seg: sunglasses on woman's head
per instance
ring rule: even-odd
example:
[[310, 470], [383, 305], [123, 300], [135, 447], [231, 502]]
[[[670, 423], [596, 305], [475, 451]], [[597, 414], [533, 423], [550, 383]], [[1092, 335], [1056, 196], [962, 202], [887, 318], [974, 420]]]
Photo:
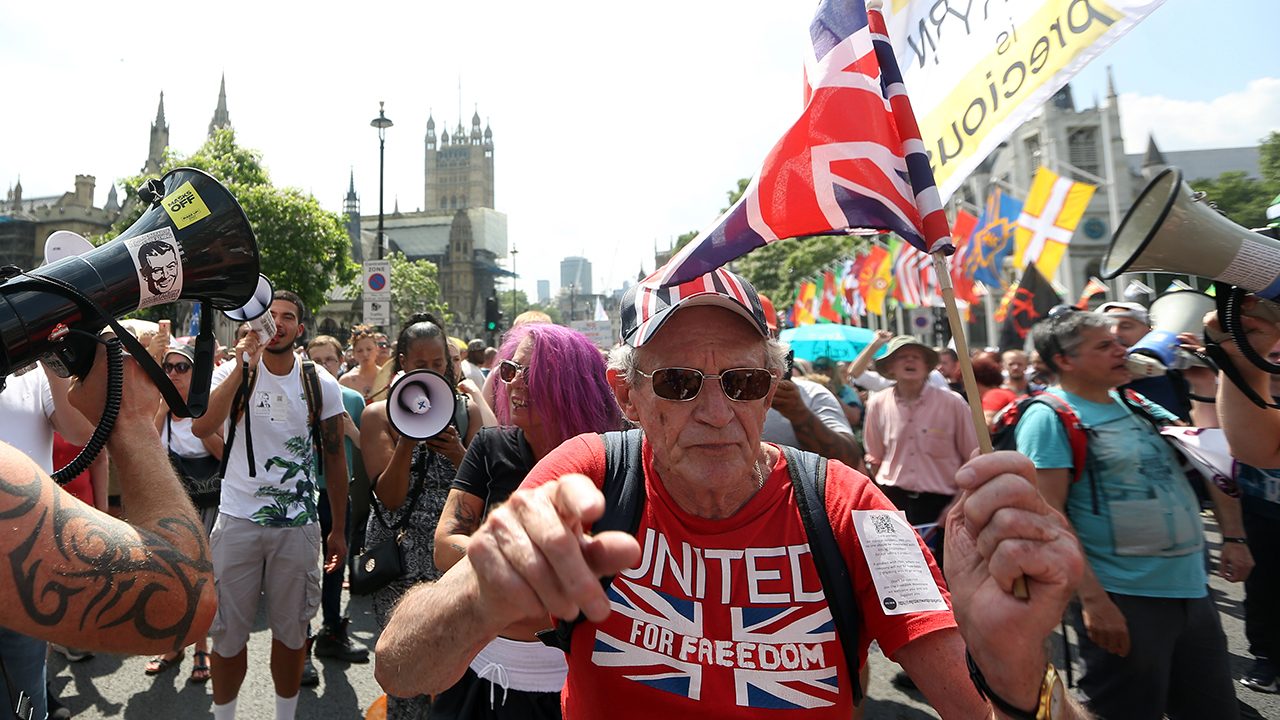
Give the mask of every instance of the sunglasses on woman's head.
[[498, 367], [499, 379], [508, 384], [513, 383], [518, 375], [524, 375], [527, 379], [528, 366], [522, 365], [512, 360], [502, 360]]
[[180, 362], [172, 363], [166, 362], [162, 364], [162, 368], [165, 373], [174, 372], [178, 374], [185, 374], [191, 370], [192, 366], [189, 362], [183, 361], [178, 361]]
[[741, 402], [758, 401], [766, 396], [776, 378], [768, 370], [761, 368], [738, 368], [726, 370], [716, 375], [706, 374], [698, 370], [689, 368], [662, 368], [649, 373], [637, 370], [640, 375], [650, 379], [655, 395], [661, 398], [674, 401], [691, 401], [697, 397], [705, 380], [714, 379], [718, 381], [721, 389], [730, 400]]

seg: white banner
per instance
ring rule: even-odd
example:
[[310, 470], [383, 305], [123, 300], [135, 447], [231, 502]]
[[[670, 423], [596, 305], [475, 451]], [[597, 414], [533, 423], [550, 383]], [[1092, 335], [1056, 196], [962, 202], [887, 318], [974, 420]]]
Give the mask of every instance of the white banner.
[[1089, 62], [1162, 4], [1164, 0], [1024, 0], [995, 2], [972, 0], [889, 0], [885, 13], [891, 40], [943, 201], [949, 198], [966, 177], [1001, 143]]

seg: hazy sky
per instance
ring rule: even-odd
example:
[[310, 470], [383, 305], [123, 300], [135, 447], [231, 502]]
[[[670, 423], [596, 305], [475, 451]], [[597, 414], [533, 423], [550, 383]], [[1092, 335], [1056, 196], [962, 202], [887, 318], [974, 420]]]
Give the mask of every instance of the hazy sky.
[[[386, 209], [416, 210], [423, 204], [423, 140], [428, 112], [448, 131], [477, 111], [494, 132], [497, 208], [509, 216], [509, 239], [519, 250], [520, 287], [533, 296], [538, 278], [558, 286], [561, 257], [582, 254], [592, 259], [597, 292], [653, 267], [653, 249], [712, 221], [738, 178], [750, 176], [800, 110], [803, 46], [814, 3], [798, 0], [657, 0], [631, 4], [570, 0], [547, 2], [284, 3], [228, 1], [214, 4], [7, 3], [0, 7], [0, 66], [4, 75], [5, 111], [0, 113], [0, 181], [10, 187], [20, 175], [27, 198], [71, 191], [75, 173], [96, 175], [100, 205], [110, 182], [137, 172], [146, 156], [150, 126], [162, 90], [174, 150], [190, 154], [204, 141], [223, 72], [226, 76], [230, 116], [242, 145], [261, 151], [275, 183], [312, 191], [326, 208], [339, 211], [352, 170], [365, 215], [377, 212], [378, 160], [376, 131], [368, 125], [382, 99], [395, 126], [387, 133]], [[1074, 86], [1078, 105], [1105, 94], [1104, 65], [1114, 65], [1127, 151], [1140, 152], [1151, 130], [1165, 150], [1248, 145], [1280, 126], [1280, 51], [1274, 37], [1275, 0], [1220, 2], [1170, 0], [1081, 73]]]

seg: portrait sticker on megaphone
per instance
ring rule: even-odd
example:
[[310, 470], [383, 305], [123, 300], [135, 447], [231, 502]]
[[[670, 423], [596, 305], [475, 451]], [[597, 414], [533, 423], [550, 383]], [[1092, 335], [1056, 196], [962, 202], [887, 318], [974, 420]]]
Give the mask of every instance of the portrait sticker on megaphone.
[[181, 249], [171, 228], [166, 226], [148, 233], [123, 240], [140, 276], [138, 309], [175, 302], [182, 294], [183, 268]]
[[442, 375], [426, 370], [418, 370], [400, 375], [392, 384], [386, 405], [387, 416], [392, 427], [400, 434], [415, 440], [425, 440], [439, 434], [453, 421], [457, 401], [453, 386]]

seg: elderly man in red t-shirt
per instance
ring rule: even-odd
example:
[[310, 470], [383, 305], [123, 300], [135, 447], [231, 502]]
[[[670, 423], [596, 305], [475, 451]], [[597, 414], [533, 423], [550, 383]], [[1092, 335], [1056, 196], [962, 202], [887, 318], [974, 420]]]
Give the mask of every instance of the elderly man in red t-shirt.
[[[677, 287], [633, 289], [622, 301], [622, 344], [610, 356], [609, 377], [624, 413], [641, 426], [644, 502], [635, 536], [617, 532], [585, 533], [604, 510], [605, 450], [600, 435], [577, 436], [544, 458], [508, 502], [492, 512], [473, 538], [466, 558], [434, 585], [421, 585], [407, 593], [378, 641], [376, 677], [396, 695], [437, 692], [459, 677], [476, 651], [513, 621], [534, 617], [583, 618], [573, 627], [562, 706], [566, 718], [850, 718], [854, 698], [845, 653], [863, 662], [871, 639], [912, 674], [930, 702], [946, 718], [990, 718], [991, 708], [974, 687], [981, 684], [1005, 717], [1072, 716], [1043, 650], [1043, 639], [1057, 623], [1083, 561], [1062, 530], [1063, 522], [1037, 496], [1026, 459], [1010, 453], [980, 459], [956, 478], [967, 493], [950, 519], [955, 542], [955, 616], [939, 572], [910, 531], [890, 547], [882, 533], [896, 533], [893, 507], [866, 477], [835, 461], [827, 466], [825, 504], [858, 608], [858, 646], [843, 648], [813, 557], [782, 448], [759, 441], [766, 411], [785, 362], [785, 346], [770, 339], [755, 290], [743, 279], [722, 269]], [[1017, 576], [1030, 578], [1031, 600], [1021, 602], [1008, 594]], [[972, 683], [965, 664], [966, 642], [977, 669]], [[606, 590], [597, 579], [615, 573]]]

